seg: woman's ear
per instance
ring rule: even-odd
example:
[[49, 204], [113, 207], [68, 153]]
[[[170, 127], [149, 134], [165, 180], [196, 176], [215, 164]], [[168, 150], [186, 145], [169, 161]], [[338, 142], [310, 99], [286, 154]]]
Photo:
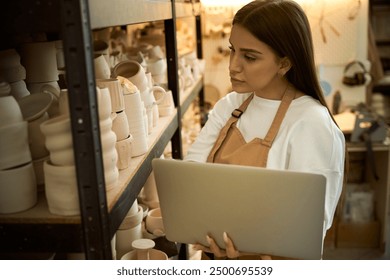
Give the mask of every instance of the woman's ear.
[[283, 76], [291, 69], [292, 65], [292, 64], [289, 58], [287, 57], [283, 57], [282, 59], [281, 57], [280, 63], [280, 67], [279, 74]]

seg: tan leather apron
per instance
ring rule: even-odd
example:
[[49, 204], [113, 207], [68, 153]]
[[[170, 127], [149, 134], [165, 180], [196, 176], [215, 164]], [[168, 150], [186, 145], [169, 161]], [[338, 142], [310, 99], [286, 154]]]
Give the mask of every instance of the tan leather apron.
[[243, 165], [259, 167], [266, 167], [268, 158], [268, 154], [274, 140], [278, 132], [285, 115], [291, 102], [294, 98], [294, 91], [286, 90], [273, 121], [264, 139], [256, 138], [247, 143], [239, 130], [236, 126], [237, 121], [245, 111], [253, 98], [254, 94], [251, 94], [242, 104], [239, 108], [234, 110], [230, 118], [222, 129], [207, 159], [207, 162]]
[[[236, 126], [237, 121], [247, 108], [254, 96], [254, 94], [252, 94], [244, 101], [240, 107], [232, 112], [232, 117], [228, 120], [226, 124], [222, 129], [208, 157], [207, 162], [243, 165], [259, 167], [266, 167], [268, 158], [268, 154], [274, 140], [278, 132], [285, 115], [295, 95], [294, 91], [287, 90], [284, 95], [271, 125], [264, 139], [256, 138], [247, 143], [239, 130]], [[259, 260], [261, 259], [260, 255], [248, 255], [239, 257], [238, 259]], [[210, 254], [205, 254], [203, 251], [202, 259], [219, 259]], [[291, 259], [279, 256], [272, 256], [272, 259], [282, 260], [283, 259]]]

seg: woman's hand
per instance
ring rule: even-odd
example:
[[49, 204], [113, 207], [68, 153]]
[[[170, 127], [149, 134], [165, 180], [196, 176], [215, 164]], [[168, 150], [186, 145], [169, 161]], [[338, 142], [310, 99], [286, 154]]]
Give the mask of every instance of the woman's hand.
[[[253, 255], [252, 253], [248, 253], [240, 252], [236, 249], [234, 244], [233, 242], [227, 234], [225, 231], [223, 234], [223, 238], [225, 245], [225, 250], [221, 249], [217, 244], [213, 238], [208, 235], [206, 237], [208, 244], [209, 242], [209, 247], [204, 246], [200, 244], [196, 244], [194, 245], [194, 249], [198, 250], [202, 250], [205, 252], [212, 253], [217, 257], [219, 258], [226, 257], [230, 259], [236, 259], [241, 256], [246, 255]], [[270, 256], [262, 255], [260, 255], [262, 260], [270, 260], [271, 258]]]

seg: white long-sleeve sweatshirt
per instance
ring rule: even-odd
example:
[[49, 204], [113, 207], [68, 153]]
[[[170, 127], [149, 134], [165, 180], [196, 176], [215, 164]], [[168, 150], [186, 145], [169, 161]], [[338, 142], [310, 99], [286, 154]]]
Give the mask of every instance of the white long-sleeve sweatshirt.
[[[268, 156], [267, 168], [318, 173], [322, 174], [327, 178], [325, 209], [324, 234], [331, 227], [333, 218], [342, 189], [344, 169], [345, 145], [345, 139], [343, 134], [333, 121], [327, 109], [312, 97], [306, 95], [293, 100], [285, 116]], [[184, 160], [205, 162], [222, 128], [230, 117], [233, 110], [239, 107], [250, 94], [240, 94], [233, 92], [228, 94], [217, 102], [209, 114], [208, 119], [197, 138], [190, 148]], [[268, 131], [281, 101], [265, 99], [255, 95], [244, 114], [240, 118], [237, 123], [237, 127], [247, 142], [256, 137], [263, 139]]]

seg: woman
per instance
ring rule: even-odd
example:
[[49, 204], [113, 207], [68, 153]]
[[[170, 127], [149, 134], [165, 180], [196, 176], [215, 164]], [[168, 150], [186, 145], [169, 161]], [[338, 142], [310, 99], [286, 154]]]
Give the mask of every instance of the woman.
[[[324, 174], [327, 179], [324, 232], [331, 227], [333, 218], [343, 185], [345, 153], [345, 140], [343, 134], [337, 126], [326, 105], [316, 74], [311, 33], [309, 23], [305, 14], [299, 5], [292, 1], [271, 0], [267, 1], [254, 1], [241, 8], [234, 16], [230, 39], [231, 49], [229, 70], [233, 91], [217, 102], [209, 115], [208, 120], [184, 160], [245, 165], [271, 168], [320, 173]], [[197, 244], [196, 247], [219, 257], [235, 258], [244, 254], [235, 249], [234, 242], [225, 234], [226, 251], [218, 248], [212, 237], [208, 237], [210, 247], [205, 247]]]

